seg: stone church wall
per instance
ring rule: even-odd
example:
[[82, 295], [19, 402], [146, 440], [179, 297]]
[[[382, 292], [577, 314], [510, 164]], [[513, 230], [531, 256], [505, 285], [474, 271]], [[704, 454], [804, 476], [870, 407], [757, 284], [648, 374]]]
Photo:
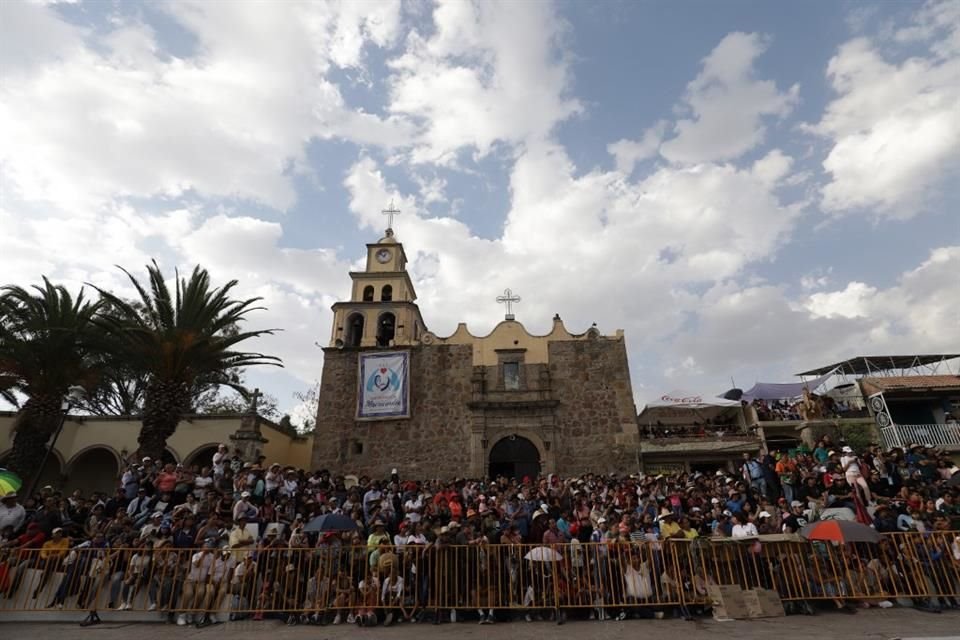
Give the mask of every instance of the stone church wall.
[[335, 473], [370, 474], [386, 478], [392, 468], [398, 468], [405, 477], [449, 477], [466, 475], [470, 459], [470, 411], [467, 404], [471, 397], [472, 349], [470, 345], [431, 345], [411, 348], [411, 397], [412, 419], [360, 422], [356, 421], [358, 350], [325, 349], [313, 458], [313, 469], [326, 468]]
[[636, 456], [636, 413], [633, 398], [626, 350], [624, 340], [599, 337], [593, 340], [551, 342], [549, 348], [550, 374], [554, 397], [560, 400], [555, 425], [561, 436], [555, 464], [559, 472], [565, 475], [589, 472], [606, 473], [633, 473], [637, 471]]

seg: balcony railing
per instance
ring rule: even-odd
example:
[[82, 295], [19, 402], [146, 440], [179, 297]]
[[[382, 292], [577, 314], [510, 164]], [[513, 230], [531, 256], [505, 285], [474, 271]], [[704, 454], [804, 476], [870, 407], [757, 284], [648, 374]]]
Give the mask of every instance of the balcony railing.
[[915, 425], [895, 424], [880, 429], [885, 449], [909, 447], [912, 443], [921, 445], [928, 444], [937, 447], [960, 447], [960, 424], [923, 424]]

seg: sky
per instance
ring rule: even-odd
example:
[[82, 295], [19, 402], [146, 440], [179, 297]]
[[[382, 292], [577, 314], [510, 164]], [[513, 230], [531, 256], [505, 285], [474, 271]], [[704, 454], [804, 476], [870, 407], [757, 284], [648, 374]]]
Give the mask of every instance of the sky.
[[714, 394], [760, 381], [792, 382], [796, 372], [862, 354], [935, 353], [960, 349], [960, 2], [525, 2], [413, 0], [409, 2], [74, 2], [5, 0], [0, 12], [0, 281], [28, 285], [46, 276], [77, 291], [87, 282], [128, 296], [133, 293], [116, 264], [142, 275], [152, 258], [169, 274], [203, 264], [218, 284], [237, 278], [239, 295], [261, 297], [268, 310], [251, 316], [248, 327], [284, 330], [249, 347], [282, 357], [285, 368], [250, 370], [247, 381], [276, 396], [282, 409], [303, 414], [293, 394], [319, 381], [335, 301], [348, 298], [350, 269], [362, 269], [366, 244], [382, 236], [390, 200], [402, 211], [393, 227], [405, 247], [424, 320], [436, 335], [449, 335], [462, 320], [477, 335], [487, 334], [504, 315], [495, 299], [507, 286], [522, 298], [514, 313], [532, 333], [546, 333], [557, 313], [572, 332], [624, 330], [637, 406], [674, 388]]

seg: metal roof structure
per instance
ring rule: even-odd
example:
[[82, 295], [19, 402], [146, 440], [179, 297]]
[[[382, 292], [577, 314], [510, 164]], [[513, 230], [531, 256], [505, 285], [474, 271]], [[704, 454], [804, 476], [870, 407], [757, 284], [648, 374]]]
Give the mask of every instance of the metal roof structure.
[[[858, 356], [843, 361], [796, 374], [798, 376], [820, 376], [834, 371], [839, 375], [875, 375], [879, 376], [900, 375], [906, 375], [910, 370], [919, 375], [922, 372], [929, 374], [936, 374], [940, 366], [947, 361], [960, 358], [960, 352], [951, 354], [903, 355]], [[949, 370], [949, 365], [945, 366]]]

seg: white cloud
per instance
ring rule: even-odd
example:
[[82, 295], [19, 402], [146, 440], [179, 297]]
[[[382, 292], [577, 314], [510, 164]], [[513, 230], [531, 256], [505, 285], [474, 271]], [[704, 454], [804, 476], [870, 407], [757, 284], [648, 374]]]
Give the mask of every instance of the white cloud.
[[458, 0], [440, 0], [433, 13], [434, 32], [428, 38], [413, 30], [408, 36], [406, 53], [390, 62], [392, 70], [390, 111], [421, 123], [423, 129], [412, 155], [413, 162], [455, 164], [457, 151], [472, 146], [481, 156], [488, 153], [496, 142], [516, 143], [531, 139], [543, 139], [557, 123], [578, 112], [580, 107], [575, 99], [565, 97], [568, 81], [567, 65], [558, 56], [556, 45], [563, 32], [563, 26], [550, 4], [538, 2], [469, 2]]
[[781, 92], [773, 81], [756, 79], [754, 71], [754, 62], [767, 48], [768, 40], [761, 35], [736, 32], [727, 35], [703, 61], [703, 67], [698, 76], [688, 84], [683, 106], [693, 117], [677, 121], [674, 128], [676, 136], [660, 145], [660, 153], [671, 162], [692, 163], [733, 159], [752, 149], [765, 140], [764, 117], [784, 117], [790, 113], [798, 99], [799, 85], [794, 85], [785, 92]]
[[843, 45], [828, 64], [827, 75], [837, 96], [826, 108], [822, 118], [808, 129], [824, 138], [832, 145], [822, 165], [831, 178], [822, 190], [822, 208], [828, 212], [840, 214], [853, 210], [868, 209], [875, 215], [906, 219], [921, 212], [946, 176], [955, 174], [960, 166], [960, 95], [960, 22], [949, 18], [960, 14], [960, 3], [932, 3], [919, 13], [913, 25], [898, 32], [899, 39], [923, 47], [923, 53], [899, 62], [891, 61], [879, 42], [864, 38], [857, 38]]
[[657, 155], [668, 124], [666, 121], [660, 121], [653, 127], [647, 129], [639, 140], [621, 139], [607, 146], [607, 151], [614, 156], [617, 169], [626, 174], [632, 173], [636, 163]]
[[[956, 317], [956, 309], [960, 303], [960, 288], [955, 286], [956, 274], [960, 272], [960, 245], [934, 249], [919, 266], [902, 274], [894, 285], [884, 288], [861, 282], [852, 282], [842, 289], [791, 298], [783, 286], [767, 285], [740, 287], [730, 280], [710, 289], [696, 303], [696, 323], [663, 348], [676, 361], [681, 361], [690, 353], [696, 353], [699, 366], [714, 376], [713, 386], [722, 386], [723, 373], [736, 374], [738, 379], [758, 370], [798, 371], [862, 353], [934, 353], [955, 351], [960, 341], [960, 325]], [[776, 364], [771, 362], [771, 354], [775, 354]]]
[[833, 317], [856, 318], [868, 316], [868, 304], [876, 293], [877, 289], [860, 282], [850, 282], [844, 290], [825, 293], [816, 293], [810, 296], [805, 306], [814, 317], [824, 317], [829, 318]]
[[[8, 189], [27, 201], [54, 202], [66, 208], [82, 204], [92, 206], [120, 197], [178, 196], [191, 190], [207, 195], [251, 199], [284, 210], [296, 199], [289, 173], [306, 168], [303, 147], [310, 138], [335, 136], [359, 142], [389, 146], [407, 142], [413, 129], [395, 118], [384, 119], [346, 107], [338, 88], [325, 77], [332, 64], [359, 65], [364, 46], [386, 45], [397, 36], [397, 3], [380, 4], [375, 12], [358, 11], [355, 4], [332, 5], [286, 3], [282, 12], [268, 4], [240, 3], [225, 12], [205, 1], [165, 5], [171, 16], [198, 38], [197, 55], [181, 59], [161, 51], [153, 30], [139, 23], [121, 22], [100, 39], [101, 46], [79, 44], [84, 33], [44, 7], [17, 7], [12, 15], [30, 14], [32, 39], [28, 49], [34, 71], [9, 74], [0, 88], [0, 173]], [[0, 40], [18, 42], [21, 21], [5, 22]]]

